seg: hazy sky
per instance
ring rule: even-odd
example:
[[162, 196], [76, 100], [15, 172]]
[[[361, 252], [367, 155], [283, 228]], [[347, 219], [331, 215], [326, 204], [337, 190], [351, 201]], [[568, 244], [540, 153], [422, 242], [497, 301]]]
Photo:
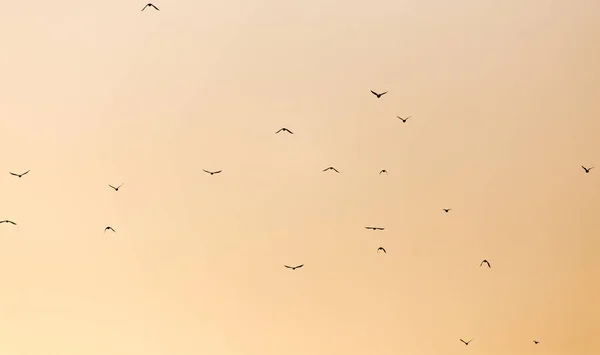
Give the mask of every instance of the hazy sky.
[[[4, 355], [398, 355], [402, 354], [593, 355], [600, 353], [600, 266], [594, 259], [600, 250], [600, 142], [600, 25], [598, 0], [383, 0], [221, 1], [155, 0], [160, 11], [142, 10], [144, 1], [31, 1], [4, 2], [0, 14], [0, 121], [0, 219], [12, 219], [19, 225], [0, 224], [0, 352]], [[387, 228], [380, 233], [363, 229], [366, 224]], [[7, 172], [32, 171], [20, 180]], [[482, 259], [490, 260], [492, 269], [478, 267]], [[283, 126], [296, 134], [273, 134]], [[117, 193], [106, 185], [126, 183]], [[390, 91], [379, 100], [370, 91]], [[586, 175], [580, 165], [599, 167]], [[305, 263], [295, 272], [282, 266]], [[201, 169], [224, 171], [218, 175], [206, 175]], [[341, 174], [321, 171], [332, 164]], [[458, 339], [476, 338], [467, 348]], [[413, 116], [404, 124], [395, 116]], [[102, 234], [108, 224], [117, 232]], [[383, 245], [388, 253], [375, 253]]]

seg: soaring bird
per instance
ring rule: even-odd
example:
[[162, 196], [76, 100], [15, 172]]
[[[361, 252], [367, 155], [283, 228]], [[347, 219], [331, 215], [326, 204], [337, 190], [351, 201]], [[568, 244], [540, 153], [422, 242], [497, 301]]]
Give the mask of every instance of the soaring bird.
[[0, 220], [0, 224], [3, 223], [9, 223], [14, 225], [18, 225], [14, 222], [9, 220], [2, 220], [1, 222]]
[[593, 167], [587, 168], [583, 166], [582, 167], [585, 171], [585, 173], [589, 173], [591, 169], [595, 168]]
[[303, 267], [303, 264], [297, 266], [293, 266], [283, 265], [287, 268], [291, 268], [289, 269], [295, 270], [295, 269]]
[[117, 187], [113, 186], [109, 184], [108, 186], [110, 186], [112, 188], [116, 191], [120, 190], [118, 189], [125, 183], [123, 183]]
[[292, 132], [288, 129], [284, 127], [284, 128], [279, 129], [276, 133], [275, 131], [276, 134], [282, 131], [287, 132], [290, 134], [293, 134], [293, 132]]
[[105, 233], [107, 230], [111, 230], [116, 233], [116, 232], [112, 227], [108, 226], [107, 226], [104, 231]]
[[480, 263], [480, 267], [485, 263], [487, 264], [490, 269], [491, 267], [490, 263], [486, 260], [485, 259]]
[[399, 118], [404, 123], [410, 118], [413, 116], [409, 116], [405, 118], [403, 118], [399, 116], [396, 117]]
[[203, 171], [210, 174], [211, 175], [217, 174], [221, 172], [222, 172], [222, 170], [216, 171], [213, 172], [209, 171], [203, 169]]
[[380, 250], [383, 251], [385, 253], [387, 253], [385, 249], [386, 248], [380, 247], [377, 249], [377, 254]]
[[534, 344], [538, 344], [539, 342], [540, 341], [533, 340]]
[[379, 94], [375, 92], [372, 90], [371, 89], [371, 93], [372, 93], [378, 98], [379, 98], [385, 94], [387, 93], [387, 91]]
[[144, 11], [146, 7], [151, 7], [158, 11], [160, 11], [156, 6], [151, 3], [148, 3], [148, 5], [147, 3], [141, 11]]
[[388, 174], [387, 170], [384, 169], [380, 171], [379, 174], [382, 175], [380, 174], [385, 173], [387, 176]]
[[474, 341], [474, 338], [468, 341], [465, 341], [462, 339], [459, 340], [464, 343], [466, 345], [468, 345], [473, 339]]
[[333, 167], [331, 166], [323, 170], [324, 172], [330, 170], [332, 170], [336, 172], [337, 173], [339, 173], [339, 171]]
[[443, 211], [447, 213], [451, 210], [453, 209], [443, 209]]
[[27, 171], [21, 174], [18, 174], [10, 172], [11, 175], [16, 176], [20, 178], [24, 175], [28, 173], [30, 170]]
[[373, 227], [367, 226], [364, 228], [376, 231], [377, 230], [383, 230], [386, 228], [377, 227]]

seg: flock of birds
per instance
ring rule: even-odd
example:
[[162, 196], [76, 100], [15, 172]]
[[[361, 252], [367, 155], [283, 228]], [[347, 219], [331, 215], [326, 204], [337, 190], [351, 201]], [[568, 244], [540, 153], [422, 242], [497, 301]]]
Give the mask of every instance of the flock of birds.
[[[380, 93], [371, 90], [370, 92], [378, 99], [382, 98], [382, 96], [388, 93], [387, 91]], [[30, 172], [30, 169], [22, 173], [16, 173], [10, 172], [10, 174], [16, 177], [21, 178]], [[147, 8], [151, 8], [159, 11], [161, 10], [150, 2], [143, 7], [141, 11], [143, 11]], [[386, 229], [382, 227], [366, 226], [365, 229], [376, 231], [382, 231]], [[274, 133], [277, 134], [283, 132], [290, 134], [295, 134], [287, 128], [283, 127]], [[324, 171], [322, 172], [333, 171], [339, 174], [340, 173], [334, 166], [330, 166], [322, 170]], [[109, 184], [107, 185], [116, 192], [125, 184], [123, 183], [116, 186]], [[284, 265], [284, 267], [293, 270], [301, 268], [305, 265], [303, 264], [294, 266]], [[219, 174], [223, 170], [211, 171], [202, 169], [205, 173], [212, 175]], [[479, 268], [485, 264], [489, 268], [491, 268], [491, 263], [485, 259], [480, 262]], [[18, 224], [11, 220], [0, 220], [0, 224], [7, 223], [15, 226]], [[404, 117], [396, 116], [399, 119], [404, 123], [413, 116]], [[590, 172], [594, 167], [587, 167], [581, 166], [586, 174]], [[386, 249], [381, 246], [377, 248], [377, 254], [381, 251], [385, 254], [387, 254]], [[103, 232], [110, 231], [117, 233], [111, 226], [106, 226]], [[468, 346], [475, 338], [466, 341], [461, 338], [460, 341]], [[443, 208], [442, 211], [448, 214], [452, 209], [450, 208]], [[384, 174], [388, 174], [387, 170], [384, 169], [379, 172], [379, 175]], [[539, 344], [539, 341], [533, 340], [533, 344]]]

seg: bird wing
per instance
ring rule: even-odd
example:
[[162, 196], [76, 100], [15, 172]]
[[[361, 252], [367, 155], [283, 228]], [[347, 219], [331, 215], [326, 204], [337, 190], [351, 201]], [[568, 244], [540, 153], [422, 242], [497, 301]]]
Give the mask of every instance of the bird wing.
[[16, 225], [16, 223], [12, 221], [9, 220], [5, 221], [14, 225]]
[[157, 11], [161, 11], [154, 5], [151, 6], [156, 9]]
[[117, 187], [119, 188], [125, 184], [123, 182], [122, 184]]
[[466, 343], [469, 343], [473, 340], [475, 339], [473, 338]]
[[10, 172], [11, 175], [15, 176], [19, 176], [20, 175]]
[[484, 262], [483, 260], [480, 264], [480, 268]]
[[581, 167], [585, 170], [587, 171], [588, 169], [582, 165]]
[[486, 263], [487, 264], [490, 269], [491, 267], [491, 266], [489, 262], [487, 260]]
[[203, 171], [210, 174], [211, 172], [203, 169]]
[[218, 173], [222, 172], [222, 170], [218, 170], [220, 171], [216, 171], [214, 172], [215, 174]]
[[327, 168], [322, 171], [326, 171], [332, 168], [330, 167]]
[[114, 189], [117, 189], [115, 187], [109, 184], [108, 186], [109, 186]]
[[285, 265], [283, 265], [287, 268], [293, 268], [291, 266]]
[[372, 93], [377, 96], [378, 94], [372, 90], [370, 90], [371, 92]]
[[374, 229], [374, 227], [364, 227], [367, 229]]
[[333, 170], [338, 173], [340, 172], [336, 169], [334, 168], [333, 168], [331, 169]]
[[145, 9], [148, 5], [145, 5], [141, 11], [144, 11]]
[[283, 129], [284, 128], [280, 129], [276, 132], [275, 131], [276, 134], [283, 130]]
[[27, 174], [30, 170], [27, 171], [21, 174], [22, 175], [23, 175]]
[[379, 95], [381, 96], [387, 93], [387, 91], [382, 93]]
[[468, 343], [466, 342], [462, 339], [460, 339], [460, 341], [466, 344]]
[[287, 129], [285, 130], [291, 134], [295, 134], [293, 132]]
[[299, 268], [303, 267], [303, 264], [299, 265], [294, 268]]

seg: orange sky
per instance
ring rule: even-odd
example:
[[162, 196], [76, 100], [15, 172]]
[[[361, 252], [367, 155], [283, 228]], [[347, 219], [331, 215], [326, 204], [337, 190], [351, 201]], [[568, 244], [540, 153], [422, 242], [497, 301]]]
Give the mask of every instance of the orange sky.
[[[224, 2], [155, 0], [161, 11], [142, 10], [143, 2], [107, 0], [101, 2], [32, 0], [3, 3], [1, 12], [0, 99], [0, 219], [12, 219], [19, 225], [0, 224], [0, 352], [5, 355], [305, 355], [494, 354], [595, 355], [599, 353], [600, 289], [598, 279], [600, 171], [600, 100], [600, 30], [598, 1], [484, 0], [279, 1], [269, 0]], [[281, 126], [291, 129], [295, 135], [274, 134]], [[306, 266], [293, 272], [282, 266], [302, 263]], [[365, 225], [386, 227], [385, 231], [366, 231]], [[368, 91], [390, 91], [379, 100]], [[490, 261], [492, 268], [478, 268], [482, 258]], [[30, 169], [22, 179], [8, 174]], [[586, 175], [580, 165], [599, 167]], [[218, 175], [206, 175], [201, 169], [224, 171]], [[476, 338], [467, 348], [458, 339]], [[107, 187], [125, 182], [118, 193]], [[387, 255], [375, 253], [379, 245], [387, 248]], [[321, 170], [334, 165], [341, 174]], [[395, 116], [413, 116], [404, 124]], [[103, 234], [108, 224], [117, 232]]]

